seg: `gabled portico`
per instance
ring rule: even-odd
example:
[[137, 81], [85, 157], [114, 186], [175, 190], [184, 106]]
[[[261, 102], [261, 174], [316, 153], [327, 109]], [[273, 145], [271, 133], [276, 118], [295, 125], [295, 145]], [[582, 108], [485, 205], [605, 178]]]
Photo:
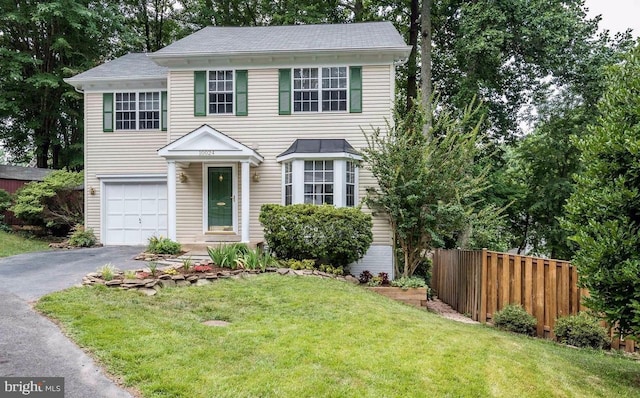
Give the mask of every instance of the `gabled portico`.
[[237, 232], [237, 207], [235, 203], [237, 188], [235, 184], [237, 173], [237, 165], [240, 164], [241, 224], [241, 241], [249, 244], [250, 206], [250, 168], [259, 166], [265, 159], [253, 149], [233, 139], [208, 125], [203, 125], [158, 150], [158, 154], [167, 160], [168, 222], [168, 237], [176, 241], [176, 193], [177, 173], [176, 164], [188, 165], [192, 163], [203, 164], [203, 233], [221, 234]]

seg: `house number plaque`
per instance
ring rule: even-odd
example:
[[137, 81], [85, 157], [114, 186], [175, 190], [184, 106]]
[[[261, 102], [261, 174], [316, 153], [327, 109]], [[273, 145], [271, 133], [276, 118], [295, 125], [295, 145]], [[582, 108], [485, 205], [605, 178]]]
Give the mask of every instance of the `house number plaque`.
[[213, 150], [200, 150], [199, 153], [200, 156], [213, 156], [215, 151]]

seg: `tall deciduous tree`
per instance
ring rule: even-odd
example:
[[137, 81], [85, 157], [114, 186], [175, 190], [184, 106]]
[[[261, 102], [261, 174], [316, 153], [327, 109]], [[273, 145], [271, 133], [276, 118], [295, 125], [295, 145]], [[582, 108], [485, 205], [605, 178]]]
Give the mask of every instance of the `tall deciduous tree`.
[[99, 1], [77, 0], [38, 1], [32, 0], [14, 1], [2, 0], [0, 4], [0, 68], [3, 72], [0, 77], [0, 139], [16, 161], [24, 161], [30, 147], [34, 149], [38, 167], [65, 167], [82, 168], [82, 96], [61, 80], [96, 65], [105, 54], [109, 54], [109, 39], [112, 33], [114, 10], [110, 9], [108, 4]]
[[580, 170], [581, 164], [574, 142], [571, 138], [583, 136], [589, 124], [594, 123], [598, 116], [596, 105], [603, 92], [605, 67], [618, 63], [624, 53], [632, 44], [628, 33], [612, 39], [605, 33], [576, 47], [573, 55], [575, 62], [562, 78], [563, 86], [539, 102], [537, 120], [533, 131], [516, 145], [514, 161], [517, 172], [511, 174], [523, 188], [522, 192], [513, 197], [514, 203], [510, 209], [514, 230], [518, 238], [516, 245], [520, 250], [529, 249], [555, 258], [570, 259], [573, 253], [574, 246], [567, 238], [567, 233], [561, 226], [558, 219], [564, 215], [563, 206], [573, 190], [572, 175]]
[[[535, 101], [536, 95], [543, 95], [550, 76], [558, 84], [573, 72], [581, 54], [581, 48], [597, 31], [597, 20], [587, 20], [583, 0], [550, 1], [546, 0], [525, 1], [515, 0], [500, 1], [486, 0], [423, 0], [423, 41], [427, 37], [428, 24], [431, 20], [432, 63], [427, 59], [423, 66], [424, 76], [431, 70], [434, 89], [439, 93], [441, 104], [461, 110], [475, 97], [484, 105], [488, 131], [497, 139], [515, 139], [519, 130], [519, 113], [523, 106]], [[423, 57], [428, 56], [428, 40], [423, 43]], [[426, 14], [430, 4], [432, 9], [430, 15]]]
[[153, 52], [171, 43], [181, 36], [186, 31], [180, 27], [177, 15], [182, 6], [182, 2], [175, 0], [120, 0], [118, 6], [124, 26], [123, 34], [120, 39], [120, 46], [122, 51]]
[[638, 335], [640, 331], [640, 230], [640, 46], [632, 51], [623, 63], [611, 68], [608, 75], [606, 92], [598, 106], [600, 116], [587, 135], [576, 141], [585, 169], [578, 175], [576, 187], [567, 204], [567, 216], [565, 226], [574, 233], [573, 239], [579, 247], [573, 262], [578, 268], [581, 285], [589, 289], [590, 295], [586, 304], [592, 309], [605, 315], [611, 325], [617, 324], [621, 333]]

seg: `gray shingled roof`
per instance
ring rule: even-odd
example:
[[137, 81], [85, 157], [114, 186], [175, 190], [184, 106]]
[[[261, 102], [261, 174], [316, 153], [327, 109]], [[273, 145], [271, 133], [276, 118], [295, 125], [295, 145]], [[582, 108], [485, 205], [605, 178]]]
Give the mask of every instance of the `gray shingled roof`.
[[406, 44], [391, 22], [370, 22], [366, 23], [305, 25], [250, 27], [206, 27], [150, 55], [151, 57], [171, 55], [206, 54], [217, 55], [262, 52], [291, 52], [304, 51], [376, 49], [406, 49]]
[[41, 181], [49, 174], [54, 170], [48, 169], [38, 168], [17, 166], [9, 165], [0, 165], [0, 179], [18, 180], [27, 181]]
[[144, 53], [130, 53], [121, 57], [105, 63], [65, 80], [71, 83], [75, 81], [111, 79], [120, 79], [124, 76], [129, 79], [151, 79], [155, 78], [159, 79], [166, 78], [167, 74], [168, 68], [158, 65]]
[[348, 153], [356, 155], [360, 154], [344, 139], [298, 139], [293, 142], [293, 144], [284, 152], [277, 156], [280, 157], [295, 153], [311, 153], [315, 154], [330, 153]]

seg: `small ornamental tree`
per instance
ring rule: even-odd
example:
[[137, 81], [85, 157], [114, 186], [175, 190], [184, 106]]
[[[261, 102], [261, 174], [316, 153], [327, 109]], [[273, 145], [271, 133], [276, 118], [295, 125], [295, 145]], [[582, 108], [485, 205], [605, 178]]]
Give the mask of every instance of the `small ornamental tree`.
[[640, 335], [640, 46], [631, 51], [625, 62], [610, 68], [607, 79], [607, 90], [598, 105], [599, 117], [586, 135], [576, 141], [584, 168], [576, 178], [576, 186], [566, 205], [567, 215], [562, 226], [573, 232], [572, 240], [577, 243], [578, 249], [572, 262], [577, 266], [580, 285], [590, 290], [585, 302], [588, 307], [598, 313], [603, 314], [610, 325], [617, 325], [620, 334]]
[[75, 226], [83, 222], [83, 203], [81, 191], [76, 190], [83, 184], [83, 173], [58, 170], [51, 173], [41, 182], [30, 182], [18, 190], [15, 195], [15, 202], [11, 209], [16, 216], [34, 225], [41, 225], [46, 227], [54, 233], [65, 234]]
[[424, 112], [417, 103], [405, 115], [395, 112], [393, 124], [387, 123], [386, 132], [376, 128], [369, 134], [365, 133], [367, 145], [363, 152], [365, 166], [377, 180], [378, 186], [368, 188], [365, 203], [375, 212], [387, 216], [403, 256], [403, 268], [395, 270], [399, 276], [408, 277], [412, 275], [428, 251], [444, 244], [444, 240], [466, 229], [471, 210], [469, 201], [486, 187], [484, 173], [473, 163], [478, 150], [478, 126], [467, 128], [475, 111], [471, 107], [467, 108], [461, 118], [454, 118], [451, 113], [444, 111], [436, 114], [427, 135], [423, 135]]

